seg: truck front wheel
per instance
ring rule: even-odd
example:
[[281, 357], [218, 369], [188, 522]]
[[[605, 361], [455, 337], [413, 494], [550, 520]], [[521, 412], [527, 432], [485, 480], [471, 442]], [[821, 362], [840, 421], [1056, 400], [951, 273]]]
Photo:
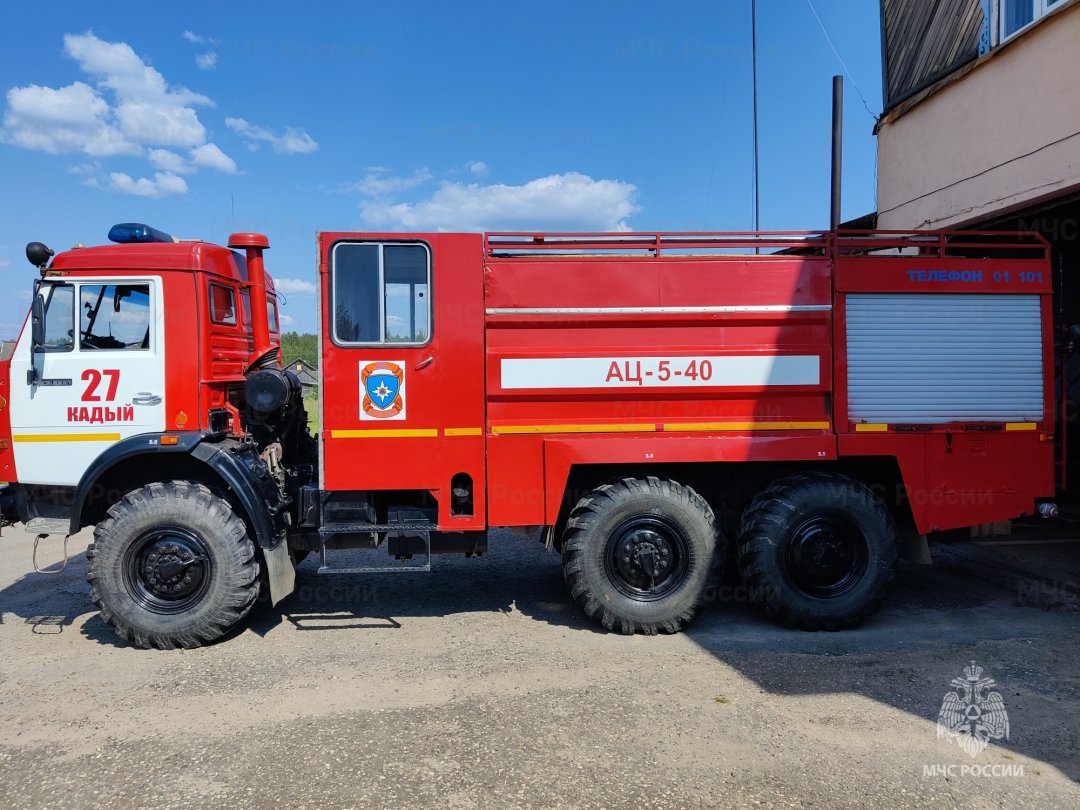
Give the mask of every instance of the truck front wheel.
[[581, 500], [570, 513], [563, 544], [563, 571], [572, 594], [588, 616], [608, 629], [630, 634], [638, 630], [651, 635], [659, 631], [674, 633], [690, 620], [715, 579], [724, 556], [723, 539], [710, 506], [694, 490], [671, 480], [649, 477], [625, 479], [598, 487]]
[[259, 566], [244, 524], [227, 503], [201, 484], [183, 480], [150, 484], [128, 494], [109, 509], [107, 518], [95, 528], [95, 540], [87, 550], [92, 601], [98, 606], [102, 618], [122, 638], [140, 647], [193, 648], [221, 637], [248, 613], [259, 592]]
[[743, 514], [737, 548], [740, 571], [752, 595], [770, 617], [792, 627], [810, 630], [833, 630], [854, 626], [878, 609], [885, 597], [898, 560], [894, 522], [883, 502], [864, 485], [846, 476], [834, 473], [795, 474], [777, 481], [758, 494]]

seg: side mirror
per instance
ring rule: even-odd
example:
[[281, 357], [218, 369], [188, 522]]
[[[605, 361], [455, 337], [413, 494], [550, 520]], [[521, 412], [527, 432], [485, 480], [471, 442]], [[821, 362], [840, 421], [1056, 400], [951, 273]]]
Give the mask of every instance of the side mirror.
[[37, 352], [44, 346], [45, 340], [45, 310], [43, 298], [39, 295], [35, 294], [32, 300], [31, 313], [31, 336], [32, 340], [31, 347], [33, 352]]

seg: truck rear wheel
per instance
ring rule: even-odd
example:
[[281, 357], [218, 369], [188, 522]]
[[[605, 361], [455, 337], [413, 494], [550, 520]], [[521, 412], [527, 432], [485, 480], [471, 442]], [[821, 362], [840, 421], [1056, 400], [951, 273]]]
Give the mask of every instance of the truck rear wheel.
[[855, 626], [880, 607], [894, 574], [897, 560], [896, 528], [886, 506], [864, 485], [848, 477], [833, 473], [795, 475], [776, 481], [756, 496], [743, 515], [737, 547], [739, 568], [750, 592], [770, 617], [789, 626], [810, 630], [833, 630]]
[[649, 477], [625, 479], [598, 487], [579, 502], [570, 514], [563, 544], [563, 573], [573, 595], [588, 616], [608, 629], [630, 634], [638, 630], [651, 635], [659, 631], [674, 633], [691, 620], [714, 578], [724, 557], [723, 540], [711, 507], [694, 490], [671, 480]]
[[108, 517], [95, 528], [95, 542], [88, 547], [90, 594], [104, 621], [113, 626], [119, 637], [140, 647], [193, 648], [221, 637], [246, 615], [259, 593], [259, 566], [244, 524], [227, 503], [201, 484], [181, 480], [150, 484], [128, 494], [109, 509]]

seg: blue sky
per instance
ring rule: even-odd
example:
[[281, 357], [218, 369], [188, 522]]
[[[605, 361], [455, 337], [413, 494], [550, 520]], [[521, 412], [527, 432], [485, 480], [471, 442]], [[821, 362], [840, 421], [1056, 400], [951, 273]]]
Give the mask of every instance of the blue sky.
[[[0, 178], [0, 268], [8, 294], [0, 297], [0, 337], [13, 337], [22, 323], [33, 274], [22, 253], [26, 242], [40, 239], [59, 251], [77, 242], [99, 244], [115, 221], [141, 221], [180, 236], [223, 243], [232, 230], [263, 230], [271, 240], [267, 266], [285, 291], [286, 328], [314, 331], [314, 234], [320, 230], [636, 229], [644, 231], [752, 228], [750, 0], [672, 3], [551, 1], [544, 4], [415, 2], [328, 4], [241, 3], [127, 4], [64, 2], [6, 4], [0, 15]], [[758, 0], [758, 26], [762, 228], [811, 229], [828, 225], [830, 76], [842, 71], [806, 0]], [[872, 111], [881, 111], [878, 3], [813, 0], [819, 15]], [[849, 82], [846, 88], [844, 218], [875, 209], [875, 145], [872, 118]]]

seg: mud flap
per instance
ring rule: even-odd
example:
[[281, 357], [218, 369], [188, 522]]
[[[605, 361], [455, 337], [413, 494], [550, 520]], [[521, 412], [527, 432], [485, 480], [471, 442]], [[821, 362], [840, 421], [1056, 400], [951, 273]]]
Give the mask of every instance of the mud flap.
[[275, 606], [294, 591], [295, 585], [295, 568], [289, 553], [288, 544], [280, 541], [274, 548], [263, 548], [262, 551], [267, 570], [271, 602]]
[[909, 528], [899, 530], [897, 534], [900, 554], [903, 559], [909, 562], [920, 565], [933, 565], [933, 558], [929, 548], [927, 536]]

